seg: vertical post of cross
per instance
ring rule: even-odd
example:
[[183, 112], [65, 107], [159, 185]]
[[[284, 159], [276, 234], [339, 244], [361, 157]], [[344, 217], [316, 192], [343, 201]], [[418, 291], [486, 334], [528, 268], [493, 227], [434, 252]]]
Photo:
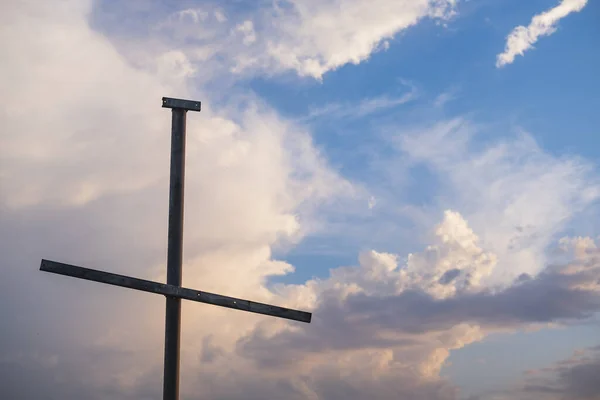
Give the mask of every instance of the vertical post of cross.
[[[169, 203], [167, 265], [167, 284], [180, 287], [182, 283], [183, 226], [184, 216], [185, 151], [186, 135], [186, 115], [188, 110], [200, 111], [200, 102], [162, 97], [162, 107], [172, 109], [171, 145], [170, 168]], [[164, 363], [163, 400], [178, 400], [179, 396], [180, 337], [181, 323], [181, 298], [166, 296], [165, 334]]]

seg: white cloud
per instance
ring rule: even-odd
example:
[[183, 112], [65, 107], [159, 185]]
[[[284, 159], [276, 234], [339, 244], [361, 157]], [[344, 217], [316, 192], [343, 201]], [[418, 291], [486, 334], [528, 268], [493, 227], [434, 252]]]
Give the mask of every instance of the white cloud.
[[[366, 386], [373, 397], [384, 399], [458, 399], [456, 390], [438, 376], [451, 351], [482, 339], [489, 334], [556, 320], [581, 320], [600, 308], [600, 260], [597, 249], [588, 239], [571, 241], [575, 247], [587, 246], [587, 250], [565, 264], [558, 264], [547, 268], [538, 277], [519, 281], [502, 290], [494, 290], [482, 284], [480, 278], [498, 267], [495, 255], [479, 247], [478, 238], [459, 214], [448, 211], [435, 231], [435, 242], [424, 251], [413, 255], [402, 266], [397, 255], [372, 251], [361, 254], [358, 266], [333, 269], [328, 279], [311, 281], [303, 285], [282, 288], [283, 295], [315, 298], [313, 325], [307, 328], [291, 326], [269, 330], [263, 326], [238, 342], [238, 354], [252, 361], [261, 374], [273, 374], [280, 377], [293, 376], [295, 383], [309, 385], [315, 398], [338, 399], [341, 393], [361, 397], [361, 386]], [[269, 393], [280, 393], [285, 388], [269, 387], [262, 391], [252, 387], [252, 393], [261, 393], [263, 398]], [[323, 387], [323, 377], [337, 370], [335, 381], [328, 382], [327, 389]]]
[[[423, 210], [427, 212], [450, 206], [459, 210], [482, 239], [484, 244], [499, 256], [502, 266], [489, 278], [498, 283], [510, 282], [523, 272], [535, 275], [544, 264], [545, 249], [551, 244], [574, 216], [600, 199], [600, 186], [591, 164], [575, 157], [555, 157], [544, 152], [528, 133], [522, 132], [515, 138], [497, 140], [484, 145], [476, 143], [475, 138], [483, 136], [485, 129], [459, 117], [454, 120], [441, 122], [431, 127], [405, 131], [397, 136], [399, 150], [409, 158], [409, 165], [423, 165], [433, 173], [440, 185], [435, 191], [435, 198], [444, 200], [443, 204], [432, 204]], [[395, 163], [392, 167], [396, 170], [408, 167]], [[424, 214], [426, 224], [433, 222]]]
[[276, 73], [292, 70], [299, 75], [321, 79], [325, 73], [349, 63], [357, 64], [367, 59], [375, 52], [389, 48], [389, 40], [401, 32], [415, 25], [424, 18], [447, 19], [455, 14], [456, 0], [405, 0], [399, 1], [383, 0], [369, 1], [361, 0], [341, 1], [337, 0], [317, 1], [303, 1], [287, 0], [263, 4], [246, 15], [238, 16], [236, 21], [230, 21], [230, 30], [241, 34], [227, 35], [223, 17], [215, 24], [210, 21], [199, 23], [200, 17], [183, 20], [180, 15], [198, 15], [194, 10], [179, 11], [160, 24], [160, 28], [168, 30], [179, 46], [183, 45], [183, 38], [193, 39], [188, 52], [208, 47], [216, 47], [221, 61], [213, 61], [223, 63], [226, 71], [237, 73]]
[[[176, 13], [173, 15], [178, 21], [182, 21], [186, 18], [190, 18], [194, 23], [198, 23], [202, 21], [205, 21], [208, 16], [208, 12], [204, 11], [201, 9], [186, 9]], [[215, 11], [215, 18], [219, 19], [218, 15]]]
[[217, 20], [217, 21], [222, 23], [227, 21], [227, 18], [223, 12], [219, 10], [216, 10], [214, 13], [214, 15]]
[[377, 201], [375, 197], [371, 195], [368, 201], [368, 207], [369, 209], [373, 209], [376, 205]]
[[[281, 118], [249, 96], [242, 110], [213, 110], [211, 98], [201, 91], [188, 90], [187, 80], [192, 72], [186, 54], [176, 49], [161, 51], [142, 68], [133, 67], [106, 39], [89, 28], [87, 20], [91, 5], [80, 3], [55, 5], [22, 2], [2, 5], [2, 51], [7, 61], [0, 64], [0, 86], [4, 95], [13, 101], [3, 104], [0, 118], [0, 249], [4, 279], [0, 283], [2, 304], [12, 304], [0, 310], [3, 320], [12, 326], [1, 331], [2, 371], [28, 369], [35, 375], [36, 385], [2, 386], [7, 398], [115, 397], [103, 391], [109, 388], [128, 394], [148, 375], [158, 370], [163, 300], [69, 280], [62, 280], [36, 271], [42, 257], [159, 280], [164, 273], [170, 122], [170, 113], [159, 106], [162, 95], [199, 99], [205, 103], [201, 114], [188, 113], [186, 204], [185, 283], [206, 290], [268, 301], [277, 299], [264, 286], [267, 276], [289, 272], [292, 266], [271, 258], [272, 247], [281, 242], [294, 241], [309, 231], [321, 205], [352, 192], [352, 185], [331, 169], [313, 145], [308, 133]], [[187, 314], [185, 325], [201, 339], [212, 325], [221, 327], [219, 338], [228, 344], [259, 320], [253, 314], [231, 319], [231, 314], [211, 307], [202, 310], [202, 322]], [[62, 385], [70, 375], [83, 378], [76, 386]], [[23, 297], [24, 285], [36, 292], [36, 299]], [[187, 338], [184, 347], [197, 341]]]
[[243, 42], [245, 45], [249, 45], [257, 41], [256, 34], [253, 24], [252, 20], [247, 20], [240, 24], [235, 27], [235, 31], [241, 32], [243, 38]]
[[311, 76], [319, 79], [327, 72], [348, 63], [357, 64], [365, 60], [381, 45], [385, 47], [385, 40], [393, 37], [398, 33], [414, 25], [425, 17], [448, 18], [452, 13], [455, 2], [451, 0], [431, 1], [427, 0], [407, 1], [391, 1], [387, 0], [367, 1], [360, 0], [346, 1], [330, 0], [332, 1], [289, 1], [287, 6], [277, 10], [274, 25], [279, 34], [271, 35], [272, 39], [267, 44], [267, 52], [281, 67], [295, 70], [302, 76]]
[[556, 31], [556, 25], [559, 20], [574, 12], [580, 12], [585, 6], [588, 0], [561, 0], [560, 4], [553, 8], [540, 14], [534, 16], [529, 26], [517, 26], [508, 36], [505, 51], [497, 56], [496, 66], [501, 67], [512, 63], [517, 55], [524, 55], [525, 51], [530, 50], [540, 37], [550, 35]]
[[433, 104], [436, 107], [442, 108], [443, 107], [450, 102], [456, 100], [457, 96], [458, 89], [457, 88], [453, 88], [449, 90], [440, 94], [434, 99]]

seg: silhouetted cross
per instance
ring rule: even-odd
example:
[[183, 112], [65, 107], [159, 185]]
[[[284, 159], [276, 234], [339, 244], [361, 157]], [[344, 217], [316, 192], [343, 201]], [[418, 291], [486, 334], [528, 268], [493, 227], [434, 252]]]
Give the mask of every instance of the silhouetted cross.
[[179, 400], [179, 369], [181, 314], [181, 299], [190, 300], [234, 309], [310, 323], [311, 313], [205, 292], [181, 287], [182, 267], [184, 187], [186, 118], [187, 111], [201, 111], [201, 102], [163, 97], [162, 107], [172, 109], [171, 155], [167, 268], [167, 283], [165, 284], [57, 262], [43, 259], [39, 270], [158, 294], [166, 295], [165, 346], [163, 392], [163, 400]]

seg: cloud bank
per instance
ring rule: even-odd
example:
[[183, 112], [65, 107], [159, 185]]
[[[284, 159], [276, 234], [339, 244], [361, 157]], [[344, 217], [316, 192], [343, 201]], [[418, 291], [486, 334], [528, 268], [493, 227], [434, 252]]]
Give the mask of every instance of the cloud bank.
[[369, 58], [372, 53], [389, 48], [389, 40], [424, 19], [447, 20], [455, 14], [456, 0], [407, 0], [399, 1], [381, 0], [365, 2], [361, 0], [341, 1], [337, 0], [319, 1], [306, 1], [284, 0], [267, 4], [259, 3], [260, 7], [252, 9], [247, 15], [205, 5], [196, 8], [179, 11], [156, 25], [160, 30], [190, 43], [188, 52], [196, 62], [220, 59], [225, 61], [225, 67], [235, 74], [253, 73], [258, 72], [269, 75], [289, 71], [293, 71], [300, 76], [322, 79], [324, 74], [347, 64], [357, 64]]
[[[194, 54], [176, 48], [168, 51], [147, 50], [148, 66], [139, 68], [87, 24], [92, 4], [74, 1], [53, 5], [33, 1], [2, 5], [3, 30], [21, 38], [18, 42], [1, 37], [6, 61], [0, 65], [0, 88], [13, 102], [2, 106], [0, 141], [0, 249], [3, 278], [0, 282], [0, 394], [9, 399], [117, 398], [160, 399], [164, 310], [163, 298], [37, 272], [41, 257], [153, 279], [164, 279], [169, 133], [169, 114], [158, 105], [162, 95], [201, 98], [208, 105], [200, 115], [189, 115], [184, 282], [186, 286], [314, 311], [314, 324], [305, 326], [207, 306], [185, 304], [183, 312], [182, 397], [216, 399], [458, 399], [459, 389], [438, 375], [451, 352], [495, 332], [554, 322], [576, 323], [600, 309], [599, 255], [592, 238], [566, 238], [559, 243], [560, 256], [545, 264], [536, 257], [552, 235], [511, 242], [517, 222], [530, 217], [522, 231], [558, 233], [563, 221], [598, 197], [585, 165], [571, 160], [556, 159], [542, 152], [528, 137], [475, 151], [468, 146], [473, 127], [463, 119], [447, 121], [426, 129], [397, 136], [395, 152], [438, 171], [449, 191], [460, 192], [457, 207], [431, 214], [430, 243], [407, 256], [372, 249], [360, 253], [356, 266], [331, 266], [330, 276], [294, 285], [267, 286], [268, 277], [289, 273], [294, 266], [273, 257], [273, 249], [309, 236], [334, 211], [343, 214], [357, 187], [334, 170], [312, 142], [309, 131], [281, 118], [250, 95], [245, 97], [246, 107], [211, 108], [212, 93], [188, 84], [195, 75]], [[439, 15], [450, 2], [402, 2], [412, 13], [388, 19], [375, 7], [371, 25], [385, 17], [382, 31], [362, 32], [361, 46], [338, 56], [325, 43], [289, 44], [300, 61], [282, 66], [316, 77], [327, 69], [368, 56], [378, 38], [428, 14]], [[302, 31], [303, 17], [331, 16], [335, 5], [303, 4], [282, 13], [298, 23], [290, 28]], [[235, 29], [245, 47], [262, 41], [258, 22]], [[176, 16], [193, 22], [212, 17], [218, 24], [231, 21], [225, 12], [197, 13]], [[510, 258], [509, 245], [524, 251], [532, 257]], [[343, 45], [356, 39], [330, 34]], [[358, 19], [363, 9], [357, 5], [352, 17]], [[498, 223], [505, 210], [506, 226]]]

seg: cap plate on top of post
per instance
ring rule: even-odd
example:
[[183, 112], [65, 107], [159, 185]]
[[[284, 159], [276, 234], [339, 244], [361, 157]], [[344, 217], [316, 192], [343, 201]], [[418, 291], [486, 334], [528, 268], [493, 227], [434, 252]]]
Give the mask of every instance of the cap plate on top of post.
[[181, 109], [193, 111], [201, 111], [201, 102], [197, 101], [188, 100], [171, 98], [167, 97], [162, 97], [162, 107], [164, 108]]

